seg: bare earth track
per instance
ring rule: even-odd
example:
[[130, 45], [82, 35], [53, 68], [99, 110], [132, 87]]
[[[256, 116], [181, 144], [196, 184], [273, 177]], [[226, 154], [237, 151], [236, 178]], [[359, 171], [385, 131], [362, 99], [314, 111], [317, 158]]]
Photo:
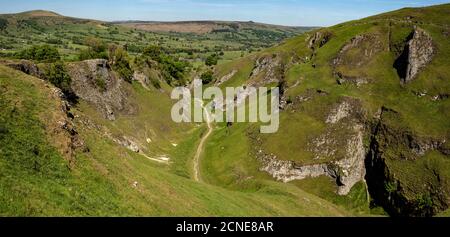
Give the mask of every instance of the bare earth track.
[[207, 133], [203, 136], [197, 148], [196, 153], [194, 157], [194, 180], [198, 182], [201, 182], [200, 172], [199, 165], [199, 161], [206, 141], [212, 133], [213, 132], [213, 128], [211, 118], [211, 116], [209, 112], [205, 107], [203, 101], [199, 100], [195, 100], [200, 103], [202, 108], [205, 112], [206, 116], [206, 120], [208, 129]]

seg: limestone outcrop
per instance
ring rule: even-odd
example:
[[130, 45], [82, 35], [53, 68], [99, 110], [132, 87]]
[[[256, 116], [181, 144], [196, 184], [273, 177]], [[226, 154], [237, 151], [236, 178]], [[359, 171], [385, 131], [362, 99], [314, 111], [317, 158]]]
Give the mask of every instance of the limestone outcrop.
[[394, 65], [401, 79], [402, 83], [408, 83], [414, 80], [418, 76], [419, 72], [425, 68], [432, 60], [435, 53], [435, 48], [433, 44], [433, 40], [429, 34], [425, 31], [419, 27], [415, 27], [415, 28], [401, 55], [396, 61]]
[[125, 87], [125, 81], [120, 78], [116, 73], [112, 71], [107, 60], [98, 59], [97, 59], [67, 64], [68, 72], [72, 79], [71, 87], [78, 97], [94, 105], [102, 114], [107, 120], [115, 120], [117, 112], [121, 112], [127, 114], [132, 114], [135, 110], [134, 106], [129, 101], [128, 94]]

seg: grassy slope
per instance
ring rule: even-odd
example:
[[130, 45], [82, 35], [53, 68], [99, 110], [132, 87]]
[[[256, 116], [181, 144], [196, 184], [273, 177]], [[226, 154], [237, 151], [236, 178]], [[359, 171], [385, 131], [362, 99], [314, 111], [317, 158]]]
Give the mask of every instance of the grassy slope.
[[[47, 120], [42, 120], [42, 115], [59, 109], [56, 102], [48, 101], [49, 88], [41, 81], [0, 65], [0, 133], [0, 187], [2, 195], [0, 197], [0, 216], [53, 216], [57, 215], [94, 216], [106, 215], [111, 216], [210, 216], [250, 216], [345, 215], [349, 214], [336, 206], [296, 188], [268, 181], [264, 188], [254, 192], [246, 192], [232, 191], [206, 184], [195, 183], [188, 177], [189, 173], [183, 165], [173, 167], [154, 163], [137, 154], [118, 146], [94, 130], [79, 125], [79, 132], [90, 149], [88, 153], [78, 152], [73, 167], [68, 169], [67, 162], [46, 139], [44, 128]], [[191, 154], [196, 141], [190, 137], [173, 151], [173, 162], [186, 162], [186, 154]], [[82, 117], [89, 113], [89, 105], [82, 105], [73, 112]], [[144, 92], [137, 88], [137, 92], [134, 96], [138, 99], [152, 97], [154, 92]], [[159, 125], [148, 124], [154, 129]], [[116, 125], [120, 128], [122, 123], [118, 121]], [[132, 185], [137, 181], [137, 186]]]
[[[406, 9], [361, 20], [345, 23], [326, 29], [334, 35], [325, 46], [317, 50], [317, 54], [312, 61], [292, 64], [287, 70], [286, 77], [287, 85], [291, 86], [299, 82], [298, 86], [289, 90], [286, 96], [292, 98], [305, 93], [310, 89], [327, 91], [329, 96], [319, 96], [308, 102], [301, 104], [300, 108], [282, 113], [280, 130], [277, 134], [261, 135], [265, 149], [281, 159], [292, 160], [305, 164], [317, 162], [312, 160], [312, 155], [306, 148], [311, 137], [317, 136], [325, 126], [325, 117], [342, 96], [356, 97], [361, 100], [368, 113], [369, 118], [373, 117], [381, 106], [386, 106], [400, 112], [405, 122], [405, 126], [419, 136], [432, 136], [438, 138], [446, 138], [450, 133], [450, 100], [432, 101], [431, 97], [440, 93], [450, 93], [450, 86], [448, 73], [450, 46], [450, 42], [443, 32], [448, 31], [450, 4], [420, 9]], [[378, 34], [383, 45], [387, 46], [389, 20], [392, 19], [392, 45], [405, 38], [405, 33], [411, 32], [412, 27], [417, 24], [431, 34], [437, 47], [437, 53], [432, 62], [419, 76], [416, 80], [406, 86], [402, 86], [393, 65], [396, 57], [395, 52], [381, 52], [365, 64], [363, 72], [370, 78], [370, 83], [359, 87], [350, 84], [338, 85], [332, 71], [331, 63], [345, 43], [358, 34]], [[246, 138], [226, 134], [222, 129], [215, 133], [203, 162], [210, 181], [215, 184], [223, 184], [239, 188], [254, 183], [253, 178], [246, 182], [245, 177], [258, 177], [265, 181], [264, 175], [257, 171], [256, 161], [249, 161], [248, 155], [251, 149]], [[242, 65], [252, 65], [255, 59], [264, 54], [277, 54], [287, 61], [293, 58], [309, 58], [312, 52], [307, 46], [309, 37], [313, 34], [306, 34], [286, 41], [284, 44], [244, 58], [237, 63], [228, 63], [220, 66], [216, 72], [219, 78], [234, 69], [239, 71], [226, 85], [241, 85], [245, 83], [251, 70]], [[333, 189], [334, 183], [318, 179], [294, 182], [297, 186], [334, 202], [367, 214], [368, 202], [362, 201], [367, 198], [364, 194], [356, 201], [349, 195], [348, 199], [335, 196]], [[408, 162], [410, 172], [404, 172], [402, 166], [395, 166], [398, 173], [406, 181], [412, 178], [411, 174], [420, 173], [427, 177], [422, 162]], [[437, 167], [435, 163], [448, 168], [448, 157], [432, 159], [433, 167]], [[427, 91], [428, 96], [420, 98], [414, 95], [414, 91]], [[419, 23], [403, 22], [406, 16], [414, 16]], [[360, 193], [365, 187], [357, 184], [352, 192]], [[245, 131], [246, 125], [237, 125], [234, 130]], [[361, 70], [352, 72], [352, 68], [347, 68], [347, 73], [361, 73]], [[442, 174], [448, 173], [448, 169], [440, 168]], [[318, 190], [317, 186], [326, 187]], [[428, 155], [422, 159], [427, 160]]]

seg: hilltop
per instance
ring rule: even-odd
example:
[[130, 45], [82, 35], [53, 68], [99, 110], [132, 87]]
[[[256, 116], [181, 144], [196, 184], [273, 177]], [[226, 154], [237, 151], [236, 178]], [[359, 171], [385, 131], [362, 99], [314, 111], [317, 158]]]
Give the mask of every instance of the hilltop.
[[154, 32], [165, 32], [188, 33], [202, 34], [224, 32], [239, 32], [247, 30], [273, 31], [286, 34], [290, 36], [314, 29], [314, 27], [291, 27], [260, 23], [248, 21], [249, 22], [235, 21], [189, 21], [169, 22], [147, 21], [126, 21], [122, 22], [115, 22], [113, 23], [131, 28]]
[[59, 14], [51, 11], [41, 10], [31, 10], [33, 11], [28, 11], [20, 13], [18, 13], [16, 14], [25, 17], [61, 17], [63, 16]]

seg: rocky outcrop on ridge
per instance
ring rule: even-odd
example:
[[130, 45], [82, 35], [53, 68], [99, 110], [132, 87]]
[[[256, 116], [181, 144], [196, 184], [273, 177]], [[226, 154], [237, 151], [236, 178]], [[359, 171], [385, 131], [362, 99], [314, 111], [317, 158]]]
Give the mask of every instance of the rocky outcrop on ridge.
[[73, 90], [79, 97], [95, 106], [107, 120], [115, 120], [118, 112], [129, 114], [134, 113], [136, 109], [129, 101], [127, 92], [125, 88], [125, 81], [120, 78], [116, 73], [112, 71], [110, 66], [107, 60], [100, 59], [90, 60], [67, 64], [68, 72], [72, 79], [72, 83], [71, 86]]
[[433, 40], [429, 34], [425, 31], [418, 27], [415, 27], [414, 31], [410, 37], [411, 38], [407, 43], [402, 54], [400, 56], [396, 61], [394, 65], [403, 83], [408, 83], [415, 79], [421, 70], [432, 61], [433, 57], [435, 53], [435, 48], [433, 45]]

